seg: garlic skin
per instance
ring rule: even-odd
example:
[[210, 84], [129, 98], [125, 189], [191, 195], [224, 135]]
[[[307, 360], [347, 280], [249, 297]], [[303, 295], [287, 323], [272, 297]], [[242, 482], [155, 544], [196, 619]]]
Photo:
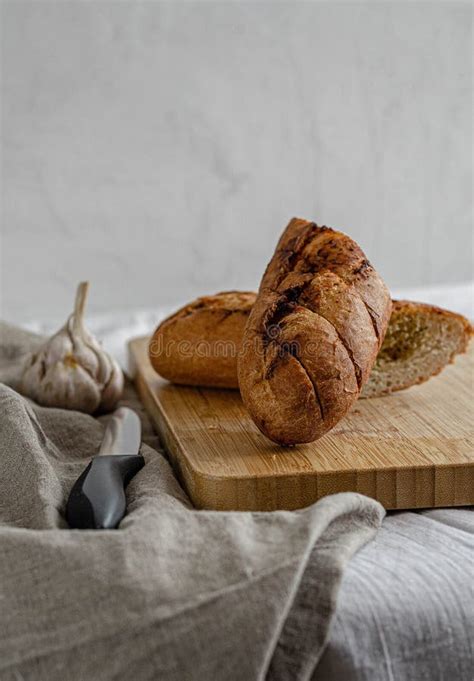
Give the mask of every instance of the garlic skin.
[[78, 287], [74, 312], [63, 327], [55, 334], [38, 350], [27, 357], [22, 373], [20, 384], [21, 392], [43, 406], [71, 409], [91, 414], [95, 412], [107, 412], [113, 409], [123, 393], [124, 376], [116, 361], [102, 348], [98, 342], [85, 328], [83, 320], [85, 304], [89, 286], [88, 282], [83, 282]]

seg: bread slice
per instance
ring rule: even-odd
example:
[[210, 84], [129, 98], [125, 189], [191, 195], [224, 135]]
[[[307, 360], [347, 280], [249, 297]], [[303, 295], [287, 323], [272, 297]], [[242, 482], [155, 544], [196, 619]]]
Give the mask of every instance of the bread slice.
[[468, 320], [461, 315], [430, 305], [402, 300], [393, 302], [392, 313], [388, 329], [368, 381], [362, 390], [361, 398], [377, 397], [421, 383], [440, 373], [445, 366], [453, 361], [455, 356], [466, 351], [473, 329]]
[[[158, 374], [174, 383], [206, 387], [238, 389], [237, 360], [247, 320], [256, 298], [256, 292], [229, 291], [199, 298], [183, 307], [158, 326], [151, 340], [149, 348], [150, 360]], [[465, 352], [472, 332], [471, 323], [461, 315], [426, 304], [408, 301], [393, 301], [393, 309], [385, 339], [368, 380], [363, 389], [360, 397], [378, 397], [422, 382], [437, 374], [460, 353]]]

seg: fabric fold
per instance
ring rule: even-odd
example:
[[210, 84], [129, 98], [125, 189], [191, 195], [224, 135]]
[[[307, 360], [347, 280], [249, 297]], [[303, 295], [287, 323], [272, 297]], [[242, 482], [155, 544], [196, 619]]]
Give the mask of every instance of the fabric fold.
[[[1, 426], [0, 463], [0, 679], [60, 681], [120, 679], [178, 681], [301, 681], [309, 679], [325, 647], [342, 574], [352, 555], [375, 534], [385, 513], [379, 503], [351, 492], [327, 497], [311, 507], [295, 512], [251, 513], [200, 511], [193, 509], [173, 474], [131, 385], [127, 386], [124, 403], [136, 409], [143, 419], [145, 465], [127, 488], [128, 512], [117, 531], [69, 531], [63, 515], [70, 486], [97, 450], [107, 417], [96, 419], [77, 412], [39, 407], [2, 383], [0, 387]], [[28, 344], [22, 331], [15, 346], [15, 329], [8, 329], [8, 343], [0, 343], [0, 376], [14, 385], [14, 364], [19, 362]]]

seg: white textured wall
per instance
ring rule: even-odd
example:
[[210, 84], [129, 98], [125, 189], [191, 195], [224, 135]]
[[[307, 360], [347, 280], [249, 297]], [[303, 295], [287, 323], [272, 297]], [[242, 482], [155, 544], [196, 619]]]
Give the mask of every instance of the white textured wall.
[[391, 286], [460, 281], [472, 277], [472, 110], [471, 95], [472, 5], [455, 3], [293, 3], [23, 2], [2, 3], [2, 37], [3, 317], [15, 321], [67, 312], [76, 282], [87, 277], [92, 280], [91, 311], [169, 303], [220, 289], [256, 286], [282, 228], [294, 214], [343, 229], [357, 239]]

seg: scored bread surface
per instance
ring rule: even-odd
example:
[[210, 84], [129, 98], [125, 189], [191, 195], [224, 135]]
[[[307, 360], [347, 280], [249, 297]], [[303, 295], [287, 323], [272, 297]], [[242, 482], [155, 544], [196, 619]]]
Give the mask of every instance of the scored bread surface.
[[294, 444], [313, 441], [332, 428], [348, 411], [366, 382], [385, 334], [391, 310], [391, 301], [387, 288], [358, 245], [346, 235], [327, 227], [319, 227], [315, 223], [295, 218], [288, 225], [264, 274], [256, 300], [248, 319], [238, 362], [238, 378], [242, 399], [257, 426], [267, 437], [281, 444]]

